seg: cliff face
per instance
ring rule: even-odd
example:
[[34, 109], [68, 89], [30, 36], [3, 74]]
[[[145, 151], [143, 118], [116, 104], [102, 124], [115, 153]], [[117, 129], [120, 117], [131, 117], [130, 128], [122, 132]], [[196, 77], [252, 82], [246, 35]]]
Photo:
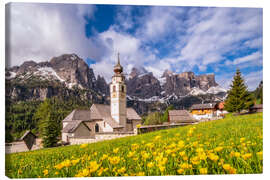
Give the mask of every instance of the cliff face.
[[130, 96], [134, 96], [140, 98], [150, 98], [154, 96], [159, 96], [161, 92], [161, 87], [159, 82], [158, 79], [155, 78], [151, 72], [147, 72], [139, 73], [140, 71], [135, 68], [133, 68], [132, 71], [129, 76], [130, 78], [126, 81], [127, 87], [127, 94]]
[[[98, 103], [103, 103], [106, 95], [108, 93], [106, 89], [107, 84], [101, 78], [97, 81], [94, 74], [93, 70], [80, 58], [74, 54], [67, 54], [57, 57], [53, 57], [50, 61], [46, 62], [37, 63], [33, 61], [28, 61], [24, 62], [21, 66], [17, 66], [10, 68], [6, 70], [6, 96], [11, 99], [15, 101], [36, 100], [43, 100], [55, 96], [66, 98], [72, 97], [76, 97], [82, 100], [87, 100], [92, 101]], [[97, 89], [102, 89], [101, 91], [97, 91]], [[103, 96], [102, 93], [106, 93]]]

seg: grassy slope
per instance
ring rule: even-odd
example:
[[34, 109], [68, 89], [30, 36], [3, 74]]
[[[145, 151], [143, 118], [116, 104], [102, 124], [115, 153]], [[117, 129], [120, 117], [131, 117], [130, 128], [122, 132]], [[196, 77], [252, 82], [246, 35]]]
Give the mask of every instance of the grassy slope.
[[[262, 173], [262, 161], [257, 153], [262, 151], [262, 113], [257, 114], [241, 116], [236, 117], [229, 115], [224, 119], [191, 126], [181, 127], [173, 129], [163, 130], [145, 134], [100, 142], [92, 144], [79, 146], [80, 145], [38, 150], [29, 152], [6, 155], [6, 172], [7, 176], [15, 178], [26, 177], [59, 177], [82, 176], [95, 176], [134, 175], [197, 174], [204, 173], [213, 174], [236, 173]], [[207, 159], [200, 159], [196, 161], [196, 157], [200, 157], [198, 151], [200, 147], [207, 156]], [[240, 152], [240, 157], [233, 156], [232, 152]], [[134, 150], [135, 145], [132, 149], [132, 144], [138, 144], [138, 148]], [[104, 154], [108, 155], [111, 159], [105, 158], [102, 160]], [[223, 167], [224, 164], [229, 164], [231, 168]], [[187, 163], [192, 166], [184, 167], [184, 163]], [[214, 149], [221, 146], [221, 151]], [[218, 160], [215, 160], [213, 155], [218, 156]], [[133, 157], [127, 154], [134, 152]], [[181, 154], [184, 150], [186, 155]], [[58, 164], [58, 168], [54, 166]], [[241, 140], [239, 138], [246, 138]]]

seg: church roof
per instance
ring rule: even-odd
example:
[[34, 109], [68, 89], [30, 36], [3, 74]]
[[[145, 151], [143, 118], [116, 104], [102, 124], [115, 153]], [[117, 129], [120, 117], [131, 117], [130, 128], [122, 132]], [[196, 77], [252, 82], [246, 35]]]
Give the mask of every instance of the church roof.
[[91, 119], [94, 120], [103, 120], [107, 122], [112, 128], [119, 128], [124, 126], [119, 125], [111, 116], [110, 107], [109, 105], [99, 104], [93, 104], [90, 109], [91, 113]]
[[91, 121], [90, 115], [91, 116], [90, 110], [85, 110], [75, 109], [62, 121], [64, 122], [77, 121], [81, 120], [82, 121]]
[[[110, 105], [98, 104], [93, 104], [90, 109], [91, 113], [91, 119], [94, 120], [99, 120], [103, 119], [104, 120], [114, 128], [121, 127], [111, 116], [111, 112]], [[141, 118], [136, 112], [133, 108], [127, 108], [127, 119], [134, 120], [141, 120]]]
[[67, 124], [63, 129], [62, 132], [65, 133], [71, 133], [75, 132], [75, 131], [79, 126], [81, 123], [90, 131], [91, 131], [88, 127], [88, 126], [83, 123], [85, 121], [79, 120], [75, 121], [72, 121]]
[[141, 120], [141, 118], [133, 108], [127, 108], [127, 119], [134, 120]]

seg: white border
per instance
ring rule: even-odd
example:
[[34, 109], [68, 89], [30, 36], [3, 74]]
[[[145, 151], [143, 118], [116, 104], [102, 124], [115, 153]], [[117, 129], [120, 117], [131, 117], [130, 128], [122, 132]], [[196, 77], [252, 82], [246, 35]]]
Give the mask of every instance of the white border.
[[[123, 0], [59, 0], [55, 1], [51, 0], [14, 0], [11, 2], [53, 3], [61, 3], [84, 4], [118, 4], [141, 5], [155, 5], [178, 6], [199, 6], [222, 7], [250, 7], [263, 8], [263, 66], [264, 88], [264, 119], [263, 123], [264, 131], [264, 169], [263, 174], [241, 175], [218, 175], [196, 176], [166, 176], [166, 178], [173, 179], [177, 179], [181, 178], [188, 179], [193, 179], [197, 178], [204, 179], [235, 179], [243, 178], [248, 179], [264, 179], [269, 178], [270, 173], [268, 169], [269, 169], [269, 136], [270, 120], [268, 110], [268, 104], [269, 96], [266, 92], [270, 92], [268, 79], [269, 75], [269, 71], [267, 72], [269, 65], [270, 58], [269, 53], [269, 44], [270, 38], [269, 34], [270, 30], [269, 25], [269, 21], [270, 7], [268, 2], [266, 2], [270, 0], [183, 0], [179, 1], [175, 0], [168, 0], [164, 1], [160, 0], [127, 0], [123, 2]], [[0, 170], [0, 179], [6, 179], [4, 169], [5, 154], [4, 143], [4, 123], [5, 119], [4, 115], [5, 111], [4, 109], [5, 105], [4, 97], [5, 97], [4, 91], [5, 57], [5, 12], [5, 4], [11, 1], [7, 0], [0, 0], [0, 33], [1, 37], [0, 50], [0, 86], [1, 84], [0, 95], [1, 99], [0, 103], [0, 124], [1, 132], [0, 138], [1, 142], [0, 147], [0, 159], [1, 163]], [[129, 177], [126, 179], [164, 179], [164, 177]], [[104, 178], [97, 178], [100, 179], [118, 179], [120, 178], [109, 177]], [[57, 179], [55, 178], [49, 178], [52, 179]]]

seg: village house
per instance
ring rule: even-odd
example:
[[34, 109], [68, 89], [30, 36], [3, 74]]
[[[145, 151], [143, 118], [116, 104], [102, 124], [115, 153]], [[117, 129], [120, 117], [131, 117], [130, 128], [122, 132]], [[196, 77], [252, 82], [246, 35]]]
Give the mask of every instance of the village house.
[[216, 112], [218, 108], [216, 103], [210, 103], [206, 104], [195, 104], [191, 106], [191, 113], [195, 119], [199, 120], [204, 119], [210, 119], [216, 116], [217, 116], [217, 112]]
[[169, 110], [168, 115], [168, 121], [170, 124], [185, 123], [191, 123], [196, 122], [199, 121], [192, 117], [192, 115], [186, 110]]
[[123, 136], [128, 135], [136, 133], [137, 125], [141, 123], [141, 118], [133, 108], [126, 108], [126, 92], [125, 77], [123, 73], [123, 68], [120, 64], [119, 53], [118, 55], [118, 61], [114, 68], [114, 74], [112, 78], [112, 82], [110, 84], [110, 105], [98, 104], [93, 104], [89, 110], [83, 110], [75, 109], [62, 121], [63, 125], [62, 134], [62, 141], [65, 142], [83, 142], [78, 139], [84, 139], [88, 142], [92, 142], [91, 139], [114, 138], [112, 137]]

